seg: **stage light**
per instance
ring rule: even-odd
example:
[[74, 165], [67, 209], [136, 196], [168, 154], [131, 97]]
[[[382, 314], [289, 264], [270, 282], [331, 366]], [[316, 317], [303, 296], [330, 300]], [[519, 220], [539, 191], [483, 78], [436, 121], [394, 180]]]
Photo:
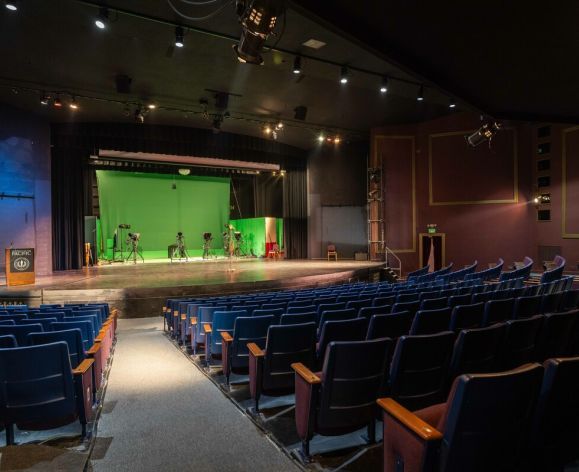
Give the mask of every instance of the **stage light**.
[[175, 46], [180, 48], [184, 47], [184, 31], [182, 27], [176, 27], [175, 32]]
[[326, 139], [327, 142], [332, 142], [332, 138], [328, 136]]
[[11, 11], [16, 11], [18, 10], [18, 6], [16, 2], [14, 1], [5, 1], [4, 4], [5, 4], [5, 8]]
[[77, 104], [74, 96], [73, 96], [69, 105], [70, 108], [74, 110], [77, 110], [78, 108], [78, 104]]
[[338, 136], [337, 135], [334, 139], [334, 143], [337, 144], [339, 144], [341, 142], [341, 138]]
[[148, 108], [151, 110], [156, 109], [156, 104], [150, 103], [149, 105], [148, 103]]
[[183, 176], [188, 176], [190, 174], [191, 170], [186, 168], [182, 168], [178, 169], [179, 174]]
[[417, 101], [423, 101], [424, 99], [424, 89], [423, 85], [420, 85], [417, 96]]
[[293, 73], [297, 75], [301, 74], [302, 70], [301, 63], [301, 56], [296, 56], [294, 60], [293, 69]]
[[348, 69], [346, 66], [342, 66], [341, 68], [340, 79], [340, 83], [343, 84], [347, 84], [349, 79], [349, 76]]
[[381, 86], [380, 89], [380, 93], [385, 94], [388, 90], [388, 77], [386, 76], [384, 76], [382, 80]]
[[317, 139], [318, 139], [319, 142], [323, 142], [325, 139], [324, 135], [322, 134], [320, 134]]
[[280, 119], [276, 125], [275, 124], [275, 129], [278, 130], [279, 130], [283, 129], [284, 125], [282, 121]]
[[281, 170], [280, 173], [280, 174], [283, 178], [286, 174], [286, 171], [285, 170]]
[[537, 206], [540, 202], [540, 201], [539, 197], [534, 197], [533, 201]]
[[62, 107], [62, 103], [58, 95], [57, 95], [55, 99], [54, 98], [53, 106], [56, 108], [60, 108]]
[[467, 143], [473, 148], [483, 143], [484, 142], [489, 141], [489, 146], [496, 133], [502, 129], [502, 123], [495, 121], [487, 121], [476, 131], [470, 135], [465, 136]]
[[456, 105], [455, 100], [451, 98], [449, 102], [449, 108], [451, 108], [452, 109], [456, 107]]
[[256, 0], [240, 1], [238, 0], [236, 6], [237, 12], [242, 28], [241, 38], [238, 44], [233, 46], [235, 52], [239, 61], [243, 63], [247, 63], [259, 65], [263, 65], [263, 59], [261, 55], [261, 51], [267, 38], [273, 31], [275, 27], [277, 19], [283, 12], [283, 4], [282, 0]]
[[270, 125], [266, 125], [263, 130], [266, 135], [269, 135], [272, 131], [272, 129]]
[[108, 15], [109, 17], [108, 9], [105, 7], [101, 7], [99, 10], [99, 14], [97, 18], [95, 20], [95, 25], [100, 29], [105, 29], [108, 23]]
[[50, 98], [47, 94], [44, 93], [41, 97], [40, 102], [40, 104], [44, 106], [48, 105]]

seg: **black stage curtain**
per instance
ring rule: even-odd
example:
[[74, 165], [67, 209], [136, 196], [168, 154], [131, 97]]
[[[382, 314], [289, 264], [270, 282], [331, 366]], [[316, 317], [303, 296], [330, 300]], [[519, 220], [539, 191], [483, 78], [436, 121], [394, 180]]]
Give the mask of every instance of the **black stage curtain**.
[[[86, 193], [92, 191], [92, 187], [87, 185], [90, 179], [87, 163], [88, 153], [77, 149], [63, 149], [53, 148], [51, 169], [52, 177], [52, 220], [53, 242], [53, 270], [81, 269], [83, 265], [84, 237], [84, 217], [86, 213], [86, 207], [93, 198]], [[92, 208], [88, 214], [92, 213]]]
[[287, 172], [284, 178], [283, 191], [283, 205], [284, 231], [286, 258], [293, 259], [307, 258], [307, 174], [305, 170], [301, 169], [295, 169]]

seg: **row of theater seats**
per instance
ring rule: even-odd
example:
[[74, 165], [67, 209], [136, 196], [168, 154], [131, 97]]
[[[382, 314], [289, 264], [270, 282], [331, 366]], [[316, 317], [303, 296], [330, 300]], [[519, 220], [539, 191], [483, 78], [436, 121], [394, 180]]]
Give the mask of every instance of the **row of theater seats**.
[[6, 445], [14, 444], [14, 425], [23, 430], [39, 430], [55, 428], [79, 419], [82, 427], [82, 436], [86, 436], [86, 425], [92, 420], [104, 374], [110, 359], [115, 337], [117, 313], [109, 308], [107, 303], [88, 304], [42, 305], [38, 308], [30, 308], [24, 305], [12, 305], [0, 307], [0, 387], [2, 391], [0, 398], [0, 423], [6, 431]]

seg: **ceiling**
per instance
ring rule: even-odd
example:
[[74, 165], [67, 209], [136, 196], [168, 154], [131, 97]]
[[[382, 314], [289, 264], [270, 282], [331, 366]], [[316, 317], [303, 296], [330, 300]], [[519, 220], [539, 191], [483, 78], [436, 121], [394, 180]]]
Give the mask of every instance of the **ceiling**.
[[579, 29], [576, 22], [579, 17], [579, 2], [566, 0], [552, 3], [493, 0], [477, 2], [394, 1], [390, 0], [355, 2], [348, 0], [332, 0], [330, 9], [326, 0], [294, 0], [293, 4], [302, 12], [323, 22], [327, 27], [372, 50], [379, 56], [392, 62], [493, 116], [530, 121], [579, 122], [579, 64], [576, 57], [579, 44]]
[[[427, 87], [424, 102], [416, 102], [417, 80], [409, 67], [396, 65], [357, 40], [354, 30], [348, 37], [316, 18], [317, 11], [288, 9], [285, 28], [276, 48], [322, 59], [326, 62], [304, 58], [302, 76], [291, 74], [294, 55], [278, 51], [266, 52], [264, 66], [241, 64], [236, 60], [232, 47], [241, 30], [232, 4], [212, 20], [197, 22], [185, 20], [173, 12], [166, 1], [112, 0], [106, 2], [109, 8], [132, 12], [149, 18], [110, 11], [111, 26], [101, 31], [93, 23], [97, 8], [89, 2], [74, 0], [24, 0], [15, 13], [2, 8], [0, 12], [0, 52], [2, 67], [0, 73], [0, 101], [45, 116], [53, 122], [74, 121], [131, 122], [135, 103], [154, 103], [158, 106], [144, 118], [149, 123], [211, 128], [213, 120], [202, 117], [199, 99], [209, 98], [209, 115], [215, 112], [213, 94], [205, 89], [218, 90], [240, 95], [230, 97], [228, 108], [231, 116], [221, 124], [224, 131], [263, 137], [263, 123], [282, 119], [286, 125], [278, 138], [282, 142], [305, 148], [312, 147], [320, 130], [350, 140], [367, 137], [372, 126], [393, 123], [417, 122], [451, 113], [448, 107], [449, 94]], [[379, 92], [380, 76], [353, 71], [346, 87], [339, 84], [338, 63], [403, 79], [391, 80], [388, 93], [383, 97]], [[67, 92], [60, 95], [65, 102], [75, 95], [80, 109], [44, 107], [39, 104], [39, 90]], [[173, 48], [174, 26], [163, 22], [195, 27], [217, 32], [226, 38], [187, 30], [184, 49]], [[119, 94], [114, 87], [116, 74], [128, 74], [133, 80], [130, 94]], [[173, 0], [187, 14], [200, 16], [211, 10], [207, 7], [195, 7]], [[294, 108], [301, 105], [308, 107], [306, 122], [294, 120]], [[311, 37], [328, 44], [317, 51], [301, 45]], [[459, 103], [458, 109], [469, 109], [469, 105]], [[350, 2], [339, 2], [345, 9]], [[125, 103], [130, 103], [128, 117]]]

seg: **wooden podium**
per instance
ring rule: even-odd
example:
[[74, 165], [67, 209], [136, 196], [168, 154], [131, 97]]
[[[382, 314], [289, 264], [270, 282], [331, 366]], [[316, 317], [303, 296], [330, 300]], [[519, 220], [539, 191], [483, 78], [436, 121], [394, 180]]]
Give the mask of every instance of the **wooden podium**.
[[9, 249], [5, 249], [6, 273], [7, 286], [27, 285], [36, 283], [35, 282], [34, 248], [30, 248], [18, 249], [13, 248]]

